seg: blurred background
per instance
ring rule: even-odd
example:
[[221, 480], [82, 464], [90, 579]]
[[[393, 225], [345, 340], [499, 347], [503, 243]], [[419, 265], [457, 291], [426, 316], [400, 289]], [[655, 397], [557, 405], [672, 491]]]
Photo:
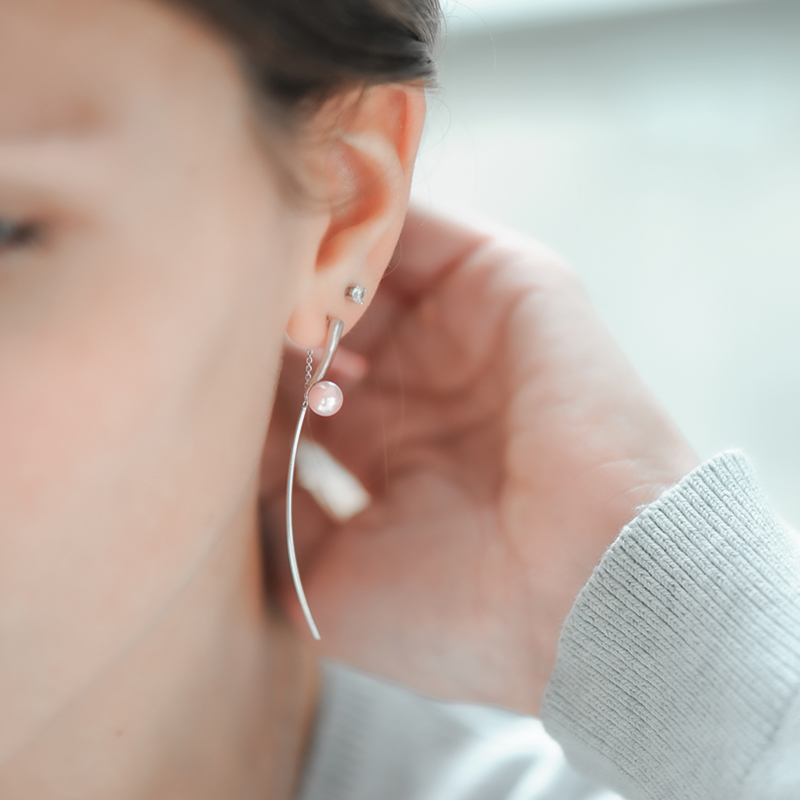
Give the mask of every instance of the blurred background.
[[482, 213], [538, 237], [567, 256], [580, 272], [598, 309], [631, 358], [703, 458], [731, 446], [744, 448], [755, 462], [771, 498], [787, 521], [800, 528], [800, 0], [446, 0], [448, 23], [440, 60], [442, 89], [434, 94], [413, 197], [424, 205]]

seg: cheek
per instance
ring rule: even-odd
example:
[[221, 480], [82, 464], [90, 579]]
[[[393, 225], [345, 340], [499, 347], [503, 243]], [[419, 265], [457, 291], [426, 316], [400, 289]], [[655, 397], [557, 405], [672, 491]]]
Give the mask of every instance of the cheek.
[[3, 330], [0, 348], [0, 581], [0, 755], [24, 729], [46, 715], [135, 635], [198, 567], [241, 510], [259, 460], [283, 339], [289, 230], [283, 222], [277, 198], [244, 181], [209, 181], [209, 186], [184, 186], [180, 195], [163, 192], [157, 205], [130, 195], [118, 218], [136, 221], [118, 225], [109, 219], [66, 243], [46, 278], [47, 291], [31, 288], [33, 309], [13, 331]]

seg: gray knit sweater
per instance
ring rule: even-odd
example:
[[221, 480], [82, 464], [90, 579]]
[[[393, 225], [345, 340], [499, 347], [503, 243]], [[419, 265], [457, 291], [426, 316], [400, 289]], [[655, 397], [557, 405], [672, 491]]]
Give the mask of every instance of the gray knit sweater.
[[800, 800], [800, 540], [778, 520], [761, 493], [749, 463], [740, 453], [726, 453], [704, 464], [640, 513], [621, 533], [578, 598], [562, 631], [558, 662], [545, 697], [543, 718], [549, 737], [539, 721], [489, 709], [439, 703], [331, 664], [326, 667], [323, 703], [301, 793], [302, 800], [612, 800], [620, 795], [632, 800]]

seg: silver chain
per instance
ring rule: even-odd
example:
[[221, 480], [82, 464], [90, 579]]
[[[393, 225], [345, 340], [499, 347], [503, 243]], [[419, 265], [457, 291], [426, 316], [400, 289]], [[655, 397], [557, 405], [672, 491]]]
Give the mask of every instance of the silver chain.
[[307, 353], [305, 373], [304, 396], [303, 406], [306, 407], [308, 404], [308, 393], [312, 376], [313, 360], [313, 352], [311, 349], [307, 349]]

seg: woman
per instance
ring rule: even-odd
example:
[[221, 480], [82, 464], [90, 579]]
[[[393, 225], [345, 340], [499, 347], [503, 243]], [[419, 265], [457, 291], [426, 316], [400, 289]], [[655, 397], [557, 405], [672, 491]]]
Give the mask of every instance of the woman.
[[[545, 720], [589, 775], [635, 797], [790, 797], [766, 782], [786, 775], [800, 658], [797, 546], [765, 506], [739, 456], [724, 456], [689, 476], [695, 458], [596, 321], [573, 274], [550, 253], [529, 242], [412, 213], [387, 279], [377, 288], [404, 224], [413, 163], [423, 123], [437, 8], [424, 0], [150, 2], [146, 0], [1, 0], [0, 5], [0, 471], [0, 798], [79, 798], [422, 797], [439, 786], [451, 767], [452, 723], [413, 696], [328, 667], [321, 683], [318, 657], [331, 655], [436, 696], [538, 713], [546, 685]], [[343, 411], [313, 434], [373, 492], [372, 505], [344, 525], [334, 527], [308, 497], [298, 493], [295, 515], [301, 571], [324, 639], [310, 644], [287, 579], [280, 521], [291, 430], [303, 399], [303, 380], [291, 354], [279, 388], [285, 336], [304, 349], [322, 346], [330, 317], [351, 328], [346, 339], [333, 374], [346, 390]], [[458, 796], [511, 796], [511, 784], [489, 764]], [[402, 744], [410, 729], [385, 721], [388, 708], [403, 708], [425, 751], [414, 761]], [[558, 665], [552, 675], [561, 625], [588, 579], [563, 633]], [[591, 797], [593, 788], [567, 777], [573, 797]], [[347, 298], [352, 285], [368, 290], [363, 307]], [[625, 524], [630, 522], [593, 577], [592, 570]], [[260, 457], [277, 391], [269, 441]]]

